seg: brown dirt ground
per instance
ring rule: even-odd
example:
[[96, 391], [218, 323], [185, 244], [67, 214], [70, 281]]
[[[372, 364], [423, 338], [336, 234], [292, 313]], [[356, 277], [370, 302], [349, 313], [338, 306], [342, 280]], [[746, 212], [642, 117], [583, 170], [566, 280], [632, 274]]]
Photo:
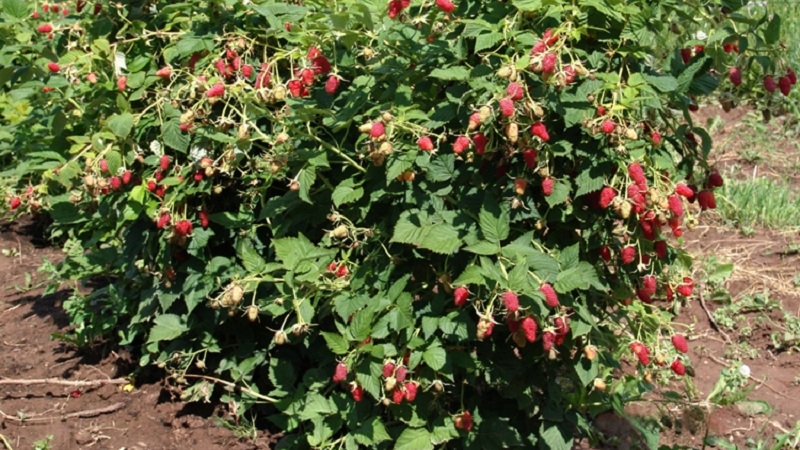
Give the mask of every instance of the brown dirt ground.
[[[782, 312], [776, 310], [770, 313], [753, 312], [745, 315], [753, 330], [749, 336], [723, 329], [724, 333], [715, 329], [699, 300], [694, 300], [682, 312], [678, 321], [687, 325], [694, 376], [687, 379], [697, 392], [684, 406], [668, 405], [659, 411], [651, 401], [634, 404], [629, 412], [641, 416], [649, 416], [662, 423], [661, 445], [700, 448], [706, 434], [722, 437], [743, 449], [748, 438], [765, 440], [795, 427], [800, 415], [800, 354], [796, 351], [775, 351], [770, 335], [783, 332]], [[240, 439], [218, 422], [224, 408], [212, 405], [189, 405], [173, 400], [160, 383], [144, 383], [127, 393], [117, 385], [78, 389], [54, 385], [0, 385], [0, 432], [14, 449], [33, 448], [34, 442], [52, 434], [51, 449], [106, 449], [151, 450], [185, 448], [245, 450], [271, 448], [277, 437], [261, 429], [256, 440]], [[99, 380], [127, 376], [133, 364], [123, 349], [98, 349], [85, 353], [49, 336], [70, 327], [61, 306], [66, 296], [65, 292], [43, 297], [41, 288], [26, 289], [26, 273], [34, 273], [44, 258], [58, 261], [61, 252], [34, 240], [30, 226], [15, 223], [0, 229], [0, 249], [14, 252], [0, 257], [0, 284], [6, 288], [0, 295], [0, 378], [31, 379], [58, 377], [70, 380]], [[737, 267], [725, 286], [735, 298], [767, 290], [771, 298], [780, 302], [784, 310], [800, 317], [800, 289], [794, 283], [794, 276], [800, 273], [800, 255], [785, 251], [800, 243], [800, 236], [763, 231], [747, 238], [714, 222], [713, 215], [686, 237], [686, 244], [699, 262], [712, 255]], [[727, 363], [726, 349], [746, 341], [759, 355], [742, 360], [751, 368], [755, 389], [748, 398], [766, 401], [772, 409], [771, 413], [749, 416], [734, 406], [712, 406], [702, 403]], [[738, 159], [735, 146], [745, 109], [727, 113], [712, 108], [697, 118], [702, 121], [721, 115], [723, 122], [715, 138], [728, 144], [715, 152], [720, 167], [737, 167], [743, 177], [755, 171], [791, 179], [800, 192], [800, 174], [787, 172], [785, 162], [799, 159], [798, 151], [788, 144], [778, 149], [773, 159], [751, 164]], [[618, 438], [608, 441], [604, 448], [627, 449], [642, 445], [629, 423], [608, 413], [598, 418], [597, 427]], [[121, 403], [119, 410], [82, 418], [63, 418], [66, 414], [109, 407]], [[710, 314], [719, 306], [708, 299], [704, 301]]]
[[[14, 449], [31, 449], [36, 441], [52, 435], [51, 448], [55, 450], [66, 449], [162, 450], [183, 448], [244, 450], [270, 448], [274, 441], [267, 432], [260, 432], [257, 440], [239, 439], [229, 430], [219, 425], [220, 409], [212, 405], [186, 404], [173, 400], [160, 384], [138, 384], [131, 392], [125, 392], [119, 384], [85, 388], [53, 385], [0, 385], [0, 433]], [[97, 349], [90, 352], [80, 352], [64, 342], [51, 339], [51, 334], [69, 328], [68, 320], [61, 307], [67, 295], [63, 292], [43, 297], [41, 287], [26, 291], [26, 273], [32, 273], [36, 279], [36, 270], [45, 257], [53, 261], [61, 258], [59, 250], [32, 242], [30, 225], [12, 224], [0, 229], [0, 249], [14, 251], [14, 255], [0, 256], [0, 285], [6, 288], [0, 295], [0, 379], [30, 380], [54, 377], [70, 380], [100, 380], [128, 376], [134, 366], [123, 349]], [[64, 419], [63, 415], [111, 407], [118, 404], [120, 408], [111, 413]], [[7, 450], [1, 442], [0, 449]]]

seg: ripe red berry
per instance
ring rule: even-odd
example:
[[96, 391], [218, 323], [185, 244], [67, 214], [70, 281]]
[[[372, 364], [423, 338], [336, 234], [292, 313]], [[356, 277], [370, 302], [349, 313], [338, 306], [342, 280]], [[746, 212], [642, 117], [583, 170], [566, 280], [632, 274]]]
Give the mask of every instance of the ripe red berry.
[[389, 2], [388, 16], [390, 19], [394, 19], [401, 13], [403, 9], [402, 2], [399, 0], [393, 0]]
[[163, 154], [160, 158], [160, 167], [161, 171], [166, 171], [169, 169], [170, 165], [170, 160], [169, 156]]
[[252, 74], [254, 69], [252, 65], [246, 64], [247, 65], [243, 65], [241, 71], [244, 78], [248, 79], [250, 78]]
[[38, 20], [40, 16], [38, 11], [34, 11], [32, 14], [32, 18], [35, 20]]
[[338, 383], [344, 381], [346, 378], [348, 373], [348, 369], [347, 365], [341, 362], [337, 364], [334, 370], [334, 375], [333, 373], [332, 379], [334, 383]]
[[607, 263], [611, 261], [611, 250], [607, 245], [603, 245], [600, 249], [599, 252], [602, 259]]
[[661, 145], [662, 139], [661, 135], [658, 131], [654, 130], [650, 133], [650, 137], [655, 147], [659, 147]]
[[225, 92], [225, 85], [222, 83], [215, 83], [206, 93], [206, 97], [211, 98], [215, 98], [223, 96]]
[[545, 125], [541, 122], [537, 122], [531, 126], [530, 130], [532, 135], [539, 137], [542, 141], [547, 142], [551, 139]]
[[506, 291], [502, 296], [502, 300], [505, 306], [509, 312], [516, 312], [519, 308], [519, 300], [517, 294], [512, 291]]
[[122, 185], [122, 181], [120, 177], [116, 176], [112, 176], [109, 180], [110, 185], [113, 190], [119, 190]]
[[324, 88], [327, 93], [331, 95], [335, 94], [339, 86], [340, 82], [339, 78], [335, 75], [330, 75], [328, 79], [325, 84]]
[[530, 56], [537, 56], [543, 53], [547, 50], [547, 45], [541, 40], [539, 40], [533, 47], [530, 53]]
[[394, 403], [398, 404], [402, 403], [405, 397], [405, 394], [403, 386], [398, 384], [394, 389], [392, 392], [392, 398]]
[[405, 396], [405, 400], [408, 402], [413, 402], [415, 399], [417, 394], [418, 386], [415, 382], [407, 382], [404, 384]]
[[620, 253], [621, 259], [623, 264], [629, 264], [633, 262], [636, 258], [636, 247], [632, 246], [627, 246], [622, 249]]
[[601, 131], [606, 134], [610, 134], [614, 132], [616, 126], [614, 122], [610, 120], [605, 120], [601, 125]]
[[682, 296], [687, 297], [691, 296], [693, 291], [694, 285], [693, 279], [690, 277], [683, 277], [683, 283], [679, 284], [676, 288], [677, 293]]
[[54, 30], [53, 29], [52, 25], [48, 23], [44, 23], [46, 24], [42, 24], [37, 27], [37, 31], [45, 34], [50, 33]]
[[532, 343], [536, 340], [538, 332], [538, 325], [533, 317], [528, 316], [521, 320], [520, 326], [524, 334], [527, 341]]
[[682, 200], [677, 194], [673, 194], [668, 197], [668, 202], [670, 211], [672, 212], [674, 216], [679, 217], [683, 215], [684, 211]]
[[786, 76], [787, 76], [791, 84], [791, 85], [795, 85], [797, 82], [797, 76], [793, 69], [791, 68], [787, 68], [786, 72]]
[[417, 142], [418, 147], [422, 150], [425, 151], [431, 151], [434, 149], [434, 145], [430, 137], [426, 136], [421, 136]]
[[779, 79], [778, 84], [779, 88], [781, 92], [784, 96], [788, 96], [791, 90], [792, 84], [790, 80], [787, 76], [784, 76]]
[[551, 73], [555, 72], [557, 61], [557, 55], [553, 53], [546, 53], [542, 60], [542, 71], [545, 73]]
[[450, 0], [436, 0], [436, 5], [443, 11], [447, 13], [451, 13], [455, 8], [455, 7], [454, 3]]
[[127, 77], [125, 76], [120, 76], [117, 80], [117, 86], [120, 91], [125, 91], [127, 86]]
[[706, 189], [701, 191], [697, 193], [697, 199], [698, 203], [703, 211], [709, 209], [716, 209], [716, 202], [714, 192]]
[[684, 365], [680, 359], [676, 359], [671, 365], [671, 369], [676, 375], [683, 376], [686, 374], [686, 369]]
[[553, 347], [556, 343], [556, 334], [551, 331], [545, 331], [542, 336], [542, 347], [545, 352], [549, 352]]
[[171, 74], [171, 67], [169, 66], [165, 66], [157, 70], [156, 75], [156, 76], [161, 78], [166, 79], [170, 78]]
[[202, 210], [198, 212], [198, 221], [199, 219], [201, 225], [204, 229], [208, 227], [210, 223], [209, 214], [210, 213], [206, 210]]
[[617, 194], [616, 190], [610, 187], [605, 187], [600, 191], [599, 206], [604, 209], [608, 207], [613, 201]]
[[684, 48], [680, 50], [680, 54], [683, 62], [684, 64], [688, 64], [692, 57], [692, 50], [689, 48]]
[[742, 81], [742, 75], [741, 70], [737, 67], [733, 67], [729, 69], [728, 75], [729, 79], [734, 86], [738, 86], [741, 85]]
[[400, 383], [404, 382], [407, 376], [407, 369], [405, 366], [401, 365], [396, 370], [395, 375], [395, 379]]
[[390, 361], [386, 361], [383, 366], [382, 373], [384, 378], [388, 378], [392, 376], [394, 374], [395, 368], [395, 364]]
[[667, 242], [663, 240], [659, 240], [654, 243], [654, 249], [656, 254], [659, 259], [664, 259], [667, 255], [667, 248], [668, 250]]
[[568, 318], [566, 317], [557, 317], [553, 320], [555, 325], [557, 334], [563, 336], [567, 335], [570, 331]]
[[460, 154], [470, 146], [470, 141], [468, 137], [462, 135], [457, 137], [453, 145], [453, 150], [456, 154]]
[[472, 429], [473, 423], [472, 417], [469, 411], [466, 411], [455, 417], [454, 424], [455, 428], [460, 430], [469, 431]]
[[554, 308], [558, 308], [560, 304], [556, 293], [553, 287], [548, 283], [544, 283], [540, 286], [539, 291], [544, 295], [545, 301], [550, 307]]
[[686, 185], [682, 183], [678, 183], [675, 188], [675, 192], [679, 195], [680, 195], [688, 199], [693, 197], [694, 195], [694, 191]]
[[361, 402], [363, 399], [364, 391], [362, 386], [358, 385], [353, 385], [351, 388], [351, 393], [352, 397], [355, 402]]
[[338, 278], [344, 278], [348, 276], [349, 275], [349, 271], [348, 267], [344, 264], [342, 262], [337, 268], [335, 275]]
[[514, 104], [512, 99], [507, 97], [499, 100], [499, 108], [503, 116], [508, 117], [513, 116], [515, 111]]
[[708, 179], [707, 181], [709, 186], [714, 188], [718, 187], [722, 187], [724, 185], [724, 181], [721, 175], [715, 170], [708, 175]]
[[99, 163], [99, 168], [100, 166], [101, 171], [106, 172], [110, 171], [109, 170], [108, 163], [106, 159], [101, 159]]
[[60, 71], [60, 67], [58, 63], [54, 62], [49, 62], [47, 65], [48, 68], [50, 72], [54, 73], [58, 73]]
[[685, 337], [681, 334], [674, 334], [671, 339], [673, 345], [677, 351], [684, 354], [688, 352], [688, 343]]
[[541, 184], [543, 192], [545, 196], [549, 196], [552, 194], [554, 187], [555, 182], [554, 182], [553, 178], [549, 177], [547, 177], [543, 179]]
[[21, 198], [18, 196], [14, 196], [10, 201], [10, 202], [9, 206], [11, 210], [16, 210], [21, 204]]
[[171, 217], [169, 213], [162, 213], [157, 222], [157, 227], [158, 229], [162, 229], [169, 225], [171, 221]]
[[526, 167], [531, 170], [536, 168], [538, 156], [536, 149], [526, 149], [523, 153], [523, 157]]
[[773, 77], [768, 75], [764, 77], [763, 81], [763, 85], [766, 91], [770, 93], [772, 93], [777, 89], [777, 85]]
[[191, 234], [192, 230], [192, 225], [190, 221], [184, 219], [175, 223], [174, 227], [177, 235], [181, 236], [185, 236]]
[[488, 141], [487, 137], [483, 133], [479, 132], [472, 136], [472, 141], [475, 146], [477, 155], [484, 155]]
[[454, 289], [454, 302], [457, 307], [461, 307], [466, 303], [469, 293], [468, 289], [462, 286]]
[[515, 82], [510, 82], [507, 88], [506, 93], [512, 101], [516, 101], [521, 100], [524, 96], [524, 90], [519, 84]]
[[380, 138], [385, 136], [385, 127], [383, 123], [381, 122], [374, 122], [371, 127], [370, 130], [370, 136], [373, 138]]

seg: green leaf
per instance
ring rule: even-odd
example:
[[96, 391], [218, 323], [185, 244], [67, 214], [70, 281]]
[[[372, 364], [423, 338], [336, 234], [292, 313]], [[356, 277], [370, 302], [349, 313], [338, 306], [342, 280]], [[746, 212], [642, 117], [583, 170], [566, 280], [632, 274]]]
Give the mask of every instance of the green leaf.
[[587, 358], [579, 357], [575, 363], [574, 369], [584, 387], [590, 385], [597, 376], [599, 371], [597, 361], [591, 361]]
[[161, 129], [163, 142], [166, 146], [179, 151], [184, 152], [189, 148], [190, 140], [189, 134], [181, 131], [178, 123], [174, 121], [163, 122]]
[[504, 449], [523, 446], [523, 441], [518, 431], [506, 421], [494, 416], [491, 416], [484, 419], [480, 426], [478, 440], [481, 449], [489, 450], [498, 449]]
[[316, 246], [308, 240], [305, 236], [301, 234], [296, 238], [284, 238], [272, 240], [277, 258], [284, 263], [288, 270], [295, 269], [301, 261], [326, 257], [332, 257], [337, 251], [333, 249], [323, 249]]
[[644, 80], [651, 86], [660, 92], [665, 93], [670, 93], [675, 91], [678, 87], [678, 81], [673, 77], [669, 75], [657, 75], [643, 74]]
[[338, 355], [342, 355], [347, 354], [349, 350], [349, 346], [347, 341], [344, 337], [339, 334], [328, 332], [321, 332], [328, 346], [333, 353]]
[[174, 314], [163, 314], [154, 319], [155, 326], [151, 329], [148, 342], [170, 341], [178, 337], [190, 329], [185, 324], [180, 317]]
[[780, 39], [781, 19], [778, 14], [774, 14], [772, 19], [769, 23], [765, 32], [764, 37], [767, 45], [771, 45], [775, 43]]
[[110, 129], [118, 138], [123, 139], [127, 137], [132, 130], [134, 122], [134, 118], [132, 114], [128, 113], [123, 113], [121, 114], [116, 114], [110, 117], [107, 123]]
[[344, 204], [355, 202], [361, 198], [364, 194], [364, 190], [360, 185], [356, 185], [352, 178], [348, 178], [342, 182], [336, 187], [331, 195], [331, 198], [334, 204], [337, 208]]
[[447, 68], [446, 69], [438, 68], [431, 71], [428, 76], [435, 78], [446, 80], [453, 80], [464, 81], [469, 79], [470, 72], [467, 68], [459, 66]]
[[572, 438], [571, 433], [561, 429], [560, 425], [552, 422], [542, 421], [540, 428], [540, 442], [542, 449], [555, 450], [570, 450], [572, 447]]
[[550, 196], [546, 196], [545, 199], [549, 206], [553, 207], [566, 202], [569, 198], [570, 191], [570, 187], [568, 182], [563, 180], [554, 181], [553, 191]]
[[369, 446], [374, 448], [377, 444], [384, 441], [391, 440], [390, 436], [387, 432], [379, 417], [374, 417], [372, 420], [364, 422], [354, 433], [355, 440], [362, 445]]
[[237, 250], [238, 256], [246, 270], [252, 274], [260, 274], [266, 272], [267, 266], [266, 260], [259, 254], [252, 242], [248, 239], [241, 239], [238, 243]]
[[555, 290], [560, 293], [567, 293], [576, 289], [585, 290], [591, 287], [602, 290], [606, 287], [601, 283], [594, 267], [587, 262], [581, 261], [575, 266], [569, 268], [559, 273], [554, 286]]
[[3, 12], [14, 18], [19, 19], [25, 19], [29, 17], [29, 6], [31, 2], [24, 0], [3, 0]]
[[417, 210], [403, 212], [397, 222], [390, 242], [406, 243], [441, 254], [451, 254], [458, 250], [461, 243], [458, 232], [452, 225], [440, 222], [436, 223], [434, 219], [424, 213]]
[[395, 443], [394, 450], [433, 450], [434, 447], [431, 441], [431, 434], [426, 429], [418, 428], [406, 428], [400, 435]]
[[479, 35], [476, 39], [474, 52], [478, 52], [490, 48], [498, 44], [503, 38], [503, 34], [499, 32], [490, 32], [492, 33], [483, 34]]
[[500, 253], [501, 249], [499, 244], [492, 242], [484, 241], [480, 241], [476, 243], [463, 248], [465, 251], [481, 255], [494, 255]]
[[438, 157], [431, 162], [426, 177], [429, 181], [440, 182], [449, 181], [456, 177], [455, 162], [455, 155], [451, 154], [445, 154]]
[[436, 371], [441, 370], [446, 363], [447, 357], [447, 353], [442, 347], [437, 345], [429, 347], [423, 354], [423, 359], [427, 365]]
[[481, 270], [479, 266], [475, 265], [470, 265], [460, 274], [458, 278], [451, 283], [453, 287], [474, 284], [486, 284]]
[[479, 224], [481, 231], [486, 239], [494, 243], [499, 243], [508, 238], [510, 230], [510, 216], [507, 208], [501, 208], [493, 197], [486, 196], [483, 206], [479, 214]]

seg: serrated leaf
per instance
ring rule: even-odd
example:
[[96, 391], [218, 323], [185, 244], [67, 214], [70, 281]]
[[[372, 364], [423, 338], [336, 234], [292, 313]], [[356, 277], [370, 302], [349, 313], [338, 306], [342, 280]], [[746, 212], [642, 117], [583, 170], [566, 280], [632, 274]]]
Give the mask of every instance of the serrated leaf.
[[603, 289], [604, 287], [600, 281], [594, 267], [587, 262], [581, 261], [576, 265], [565, 270], [559, 273], [554, 286], [555, 290], [560, 293], [567, 293], [576, 289], [585, 290], [591, 287], [598, 289]]
[[30, 2], [25, 0], [3, 0], [2, 8], [3, 12], [14, 18], [19, 19], [24, 19], [29, 17], [29, 6]]
[[486, 284], [481, 270], [479, 266], [474, 265], [470, 265], [452, 282], [452, 286], [461, 286], [473, 284]]
[[446, 363], [447, 357], [447, 353], [442, 347], [438, 346], [432, 346], [427, 349], [423, 354], [423, 359], [428, 366], [434, 370], [437, 371], [442, 369]]
[[437, 253], [446, 254], [454, 253], [459, 248], [461, 241], [459, 238], [458, 231], [451, 225], [444, 223], [433, 223], [433, 220], [424, 213], [417, 211], [407, 211], [402, 214], [396, 223], [394, 233], [390, 241], [416, 245], [417, 247], [433, 251]]
[[781, 21], [780, 15], [774, 14], [766, 29], [764, 36], [767, 45], [771, 45], [775, 43], [780, 39]]
[[546, 421], [542, 421], [539, 432], [540, 432], [540, 440], [541, 448], [549, 450], [570, 450], [572, 447], [572, 438], [571, 433], [561, 429], [559, 425], [555, 423]]
[[476, 39], [474, 51], [477, 52], [490, 48], [498, 44], [503, 38], [503, 34], [499, 32], [492, 32], [479, 35]]
[[249, 240], [243, 239], [239, 241], [237, 250], [238, 256], [246, 270], [252, 274], [260, 274], [266, 272], [267, 264], [266, 260], [261, 256]]
[[673, 77], [669, 75], [659, 75], [643, 74], [643, 78], [647, 83], [658, 91], [664, 93], [670, 93], [675, 91], [678, 87], [678, 81]]
[[563, 180], [559, 180], [554, 182], [553, 190], [551, 195], [544, 197], [549, 206], [552, 207], [565, 203], [569, 199], [570, 191], [569, 183]]
[[395, 443], [394, 450], [433, 450], [434, 446], [431, 442], [431, 434], [426, 429], [416, 428], [406, 428], [400, 435]]
[[331, 195], [331, 199], [337, 208], [344, 204], [355, 202], [361, 198], [364, 194], [364, 190], [360, 185], [356, 185], [353, 179], [348, 178], [342, 182], [336, 187]]
[[188, 331], [188, 328], [179, 316], [172, 314], [162, 314], [154, 319], [154, 325], [150, 332], [148, 339], [149, 343], [164, 341], [170, 341], [178, 337], [187, 331]]
[[493, 197], [487, 196], [479, 214], [479, 224], [481, 231], [486, 239], [491, 242], [499, 244], [503, 240], [507, 239], [510, 231], [510, 216], [507, 208], [501, 207]]
[[428, 76], [435, 78], [446, 80], [453, 80], [464, 81], [469, 78], [470, 72], [467, 68], [459, 66], [447, 68], [446, 69], [438, 68], [431, 71]]
[[134, 122], [134, 118], [132, 114], [128, 113], [123, 113], [121, 114], [116, 114], [110, 117], [107, 123], [110, 129], [118, 138], [123, 139], [127, 137], [132, 130]]
[[277, 258], [289, 269], [294, 269], [301, 261], [329, 256], [332, 258], [336, 251], [331, 249], [324, 249], [317, 247], [312, 243], [303, 235], [300, 235], [296, 238], [284, 238], [272, 240]]
[[584, 387], [590, 385], [597, 376], [599, 371], [597, 361], [581, 357], [575, 363], [574, 369]]
[[477, 254], [482, 255], [493, 255], [498, 254], [501, 250], [499, 244], [487, 241], [480, 241], [476, 243], [468, 246], [463, 249], [468, 252]]
[[328, 347], [334, 354], [341, 355], [347, 354], [349, 350], [349, 346], [347, 340], [342, 336], [338, 334], [329, 332], [322, 332], [323, 337], [325, 340]]
[[179, 151], [184, 152], [188, 149], [190, 142], [189, 134], [183, 133], [180, 129], [179, 124], [173, 121], [163, 122], [161, 129], [163, 142], [166, 146]]
[[455, 167], [455, 155], [451, 154], [445, 154], [438, 157], [431, 162], [425, 177], [431, 181], [439, 182], [448, 181], [454, 178], [456, 174]]

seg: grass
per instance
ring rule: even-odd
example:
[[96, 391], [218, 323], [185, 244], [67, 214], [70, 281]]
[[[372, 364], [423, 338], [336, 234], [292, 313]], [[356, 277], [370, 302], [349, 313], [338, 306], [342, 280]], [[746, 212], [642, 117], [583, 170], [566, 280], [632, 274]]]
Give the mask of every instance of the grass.
[[743, 180], [730, 179], [718, 194], [717, 211], [725, 221], [733, 224], [748, 235], [757, 227], [788, 231], [800, 231], [800, 197], [787, 182], [762, 177]]

